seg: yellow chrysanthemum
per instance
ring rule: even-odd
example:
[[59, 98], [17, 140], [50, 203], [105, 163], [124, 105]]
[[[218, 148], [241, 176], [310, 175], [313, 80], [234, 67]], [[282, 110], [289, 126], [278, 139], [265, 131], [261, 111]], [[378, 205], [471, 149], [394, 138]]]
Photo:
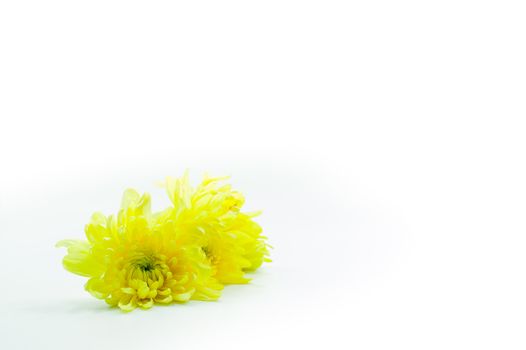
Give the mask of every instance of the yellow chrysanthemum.
[[85, 227], [87, 241], [71, 240], [64, 240], [58, 243], [58, 247], [67, 247], [68, 253], [63, 260], [63, 265], [69, 272], [90, 278], [84, 287], [95, 297], [106, 300], [109, 305], [116, 306], [125, 311], [131, 311], [137, 307], [150, 308], [154, 303], [165, 304], [173, 302], [184, 302], [191, 299], [206, 300], [214, 300], [219, 297], [222, 286], [212, 277], [213, 271], [208, 258], [198, 244], [179, 244], [172, 220], [164, 215], [152, 215], [150, 208], [150, 198], [147, 194], [140, 196], [135, 190], [127, 190], [123, 197], [122, 208], [116, 217], [112, 216], [107, 217], [99, 213], [93, 215], [91, 222]]
[[63, 260], [63, 265], [68, 271], [89, 278], [84, 288], [93, 295], [127, 312], [139, 307], [147, 309], [156, 303], [163, 304], [196, 300], [217, 300], [224, 284], [249, 282], [244, 273], [257, 269], [264, 261], [268, 261], [268, 248], [260, 226], [251, 219], [259, 213], [246, 213], [240, 212], [245, 200], [241, 194], [222, 182], [226, 178], [213, 178], [205, 177], [201, 184], [194, 189], [190, 186], [187, 173], [182, 178], [176, 179], [169, 178], [166, 182], [167, 192], [174, 206], [155, 214], [151, 214], [149, 194], [141, 196], [134, 190], [127, 190], [124, 194], [121, 209], [116, 217], [95, 213], [85, 229], [87, 241], [75, 240], [62, 240], [56, 246], [68, 248], [68, 253]]
[[266, 237], [261, 235], [262, 228], [251, 219], [260, 213], [242, 213], [241, 208], [244, 203], [244, 198], [239, 192], [232, 190], [230, 185], [221, 183], [227, 178], [213, 178], [206, 176], [200, 185], [193, 189], [189, 183], [188, 173], [180, 179], [168, 178], [165, 185], [173, 206], [160, 215], [167, 220], [172, 220], [178, 235], [178, 242], [184, 245], [188, 244], [200, 246], [215, 270], [213, 276], [222, 284], [246, 283], [250, 280], [245, 277], [245, 272], [257, 269], [264, 261], [268, 261], [268, 247], [265, 241]]

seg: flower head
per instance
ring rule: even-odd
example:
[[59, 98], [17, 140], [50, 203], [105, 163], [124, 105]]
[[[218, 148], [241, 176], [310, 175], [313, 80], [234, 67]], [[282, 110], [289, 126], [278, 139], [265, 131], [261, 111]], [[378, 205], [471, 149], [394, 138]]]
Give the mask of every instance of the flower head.
[[163, 216], [171, 219], [176, 227], [180, 241], [186, 244], [198, 245], [206, 255], [214, 271], [213, 276], [222, 284], [246, 283], [250, 280], [245, 277], [245, 272], [256, 270], [264, 261], [268, 261], [268, 246], [265, 241], [267, 237], [261, 236], [262, 228], [252, 219], [260, 213], [242, 213], [241, 209], [244, 203], [244, 198], [242, 194], [232, 189], [230, 185], [222, 183], [226, 178], [205, 176], [202, 182], [194, 189], [189, 184], [188, 173], [181, 178], [167, 178], [166, 183], [166, 189], [173, 206], [164, 212]]
[[177, 244], [176, 234], [172, 231], [170, 222], [152, 214], [150, 210], [150, 198], [147, 194], [140, 196], [135, 190], [127, 190], [123, 196], [122, 207], [117, 216], [105, 216], [99, 213], [94, 214], [85, 229], [87, 241], [69, 240], [60, 241], [56, 246], [67, 247], [68, 253], [63, 260], [63, 265], [69, 272], [90, 278], [84, 287], [95, 297], [103, 299], [112, 306], [117, 306], [125, 311], [131, 311], [137, 307], [150, 308], [154, 303], [165, 304], [175, 301], [182, 302], [192, 299], [213, 300], [218, 298], [222, 287], [212, 276], [212, 269], [200, 246], [189, 244], [183, 245]]

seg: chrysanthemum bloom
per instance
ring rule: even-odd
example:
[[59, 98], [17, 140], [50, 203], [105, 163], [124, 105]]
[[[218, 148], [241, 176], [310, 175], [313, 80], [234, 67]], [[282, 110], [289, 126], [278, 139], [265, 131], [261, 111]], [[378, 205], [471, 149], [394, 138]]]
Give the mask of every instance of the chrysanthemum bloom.
[[264, 261], [268, 261], [268, 246], [265, 241], [267, 237], [261, 236], [262, 228], [251, 219], [260, 213], [242, 213], [241, 209], [244, 203], [244, 198], [241, 193], [233, 190], [230, 185], [221, 183], [227, 178], [213, 178], [205, 176], [201, 184], [194, 189], [189, 184], [188, 174], [185, 174], [181, 179], [168, 178], [165, 184], [168, 194], [173, 206], [160, 215], [167, 220], [172, 220], [180, 244], [198, 245], [206, 255], [213, 267], [213, 275], [220, 283], [227, 284], [247, 283], [249, 279], [245, 277], [245, 272], [257, 270]]
[[73, 240], [60, 241], [56, 246], [67, 247], [68, 253], [63, 260], [63, 265], [69, 272], [90, 278], [84, 287], [95, 297], [106, 300], [109, 305], [116, 306], [125, 311], [131, 311], [137, 307], [150, 308], [154, 303], [165, 304], [173, 302], [184, 302], [191, 299], [204, 300], [214, 300], [218, 298], [222, 287], [212, 276], [213, 270], [207, 256], [198, 244], [178, 244], [171, 219], [160, 215], [152, 215], [150, 208], [150, 197], [146, 194], [141, 197], [135, 190], [127, 190], [123, 197], [122, 208], [116, 217], [112, 216], [107, 217], [99, 213], [94, 214], [91, 221], [85, 228], [87, 241]]

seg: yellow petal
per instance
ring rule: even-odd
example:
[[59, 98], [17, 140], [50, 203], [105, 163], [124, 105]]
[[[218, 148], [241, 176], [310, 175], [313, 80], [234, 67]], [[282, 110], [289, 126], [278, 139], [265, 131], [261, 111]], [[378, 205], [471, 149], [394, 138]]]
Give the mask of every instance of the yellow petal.
[[176, 301], [185, 302], [189, 300], [195, 291], [195, 289], [192, 289], [184, 293], [174, 294], [172, 294], [174, 300]]

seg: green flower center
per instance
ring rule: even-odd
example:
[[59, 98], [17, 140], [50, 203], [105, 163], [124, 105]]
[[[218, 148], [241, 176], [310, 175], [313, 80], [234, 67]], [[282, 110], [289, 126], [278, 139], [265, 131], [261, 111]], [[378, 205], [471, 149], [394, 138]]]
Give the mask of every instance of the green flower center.
[[153, 255], [142, 255], [130, 261], [131, 268], [129, 271], [129, 277], [146, 281], [149, 279], [156, 280], [158, 279], [160, 274], [167, 268], [162, 260]]
[[137, 267], [143, 271], [146, 272], [154, 270], [155, 266], [152, 262], [147, 261], [147, 262], [137, 264]]
[[211, 249], [209, 247], [205, 246], [201, 248], [202, 250], [208, 258], [210, 258], [212, 254]]

